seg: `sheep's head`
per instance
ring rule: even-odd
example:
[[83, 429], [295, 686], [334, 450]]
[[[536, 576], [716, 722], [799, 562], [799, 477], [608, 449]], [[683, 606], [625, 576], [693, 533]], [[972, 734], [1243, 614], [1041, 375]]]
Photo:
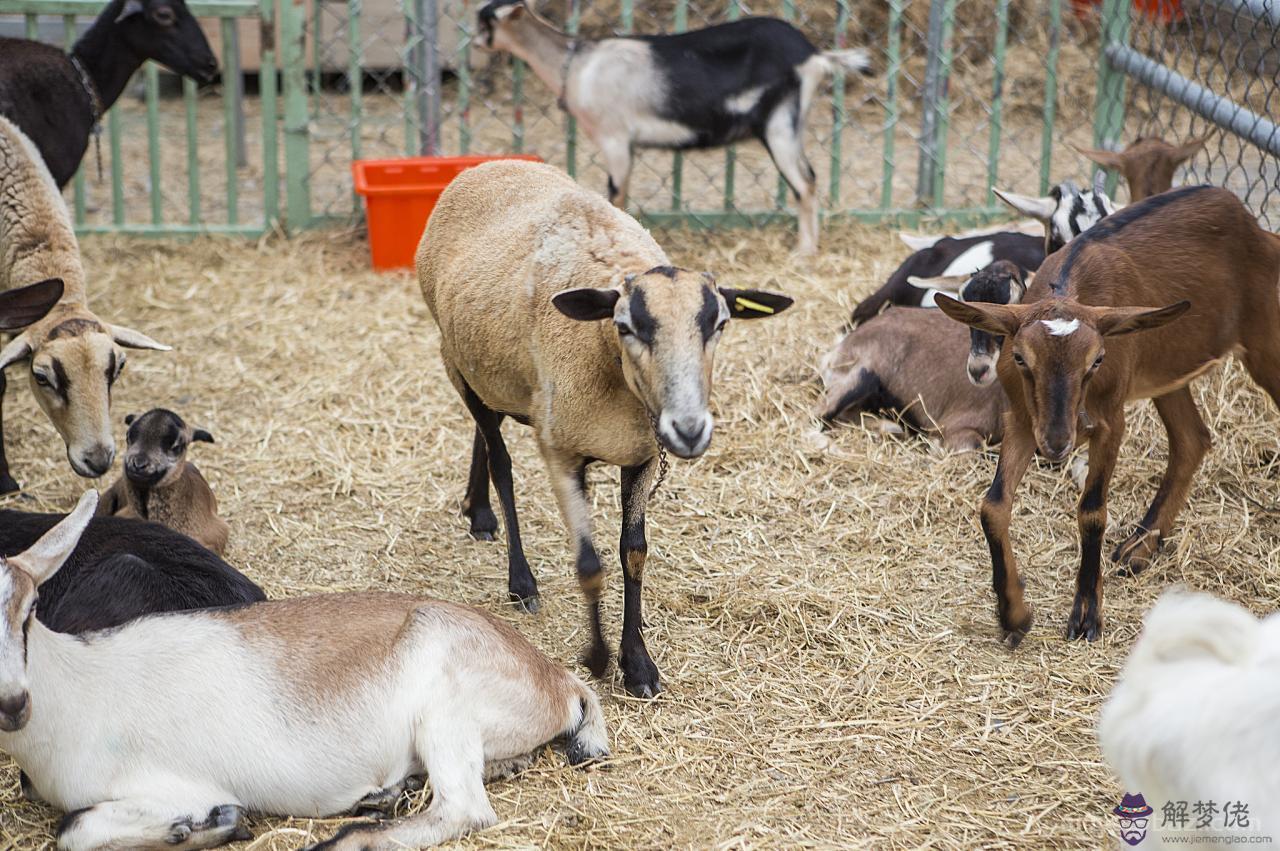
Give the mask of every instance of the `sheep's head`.
[[[1034, 278], [1034, 273], [1026, 273], [1014, 262], [999, 259], [970, 276], [944, 276], [929, 278], [911, 277], [907, 280], [914, 286], [942, 293], [951, 293], [967, 303], [1015, 304], [1021, 302], [1028, 286]], [[989, 386], [997, 380], [996, 367], [1003, 339], [981, 330], [971, 329], [970, 351], [967, 361], [967, 371], [970, 382], [977, 386]]]
[[127, 427], [127, 446], [123, 465], [125, 475], [130, 482], [141, 488], [163, 487], [180, 474], [186, 451], [192, 441], [214, 443], [212, 435], [207, 430], [191, 428], [178, 414], [168, 410], [157, 408], [140, 415], [131, 414], [125, 417]]
[[486, 50], [511, 52], [515, 43], [508, 31], [511, 25], [533, 14], [522, 0], [492, 0], [478, 11], [477, 16], [479, 37], [477, 45]]
[[682, 458], [696, 458], [708, 448], [714, 425], [709, 409], [714, 353], [723, 329], [730, 318], [747, 319], [761, 318], [780, 313], [792, 304], [792, 299], [782, 294], [760, 290], [739, 290], [717, 287], [712, 275], [661, 266], [627, 277], [620, 287], [603, 289], [587, 288], [562, 291], [553, 297], [553, 305], [568, 318], [583, 321], [611, 320], [618, 340], [623, 373], [631, 391], [639, 398], [655, 425], [658, 438], [667, 449]]
[[88, 479], [105, 474], [116, 456], [109, 414], [111, 391], [125, 364], [124, 347], [161, 350], [169, 348], [134, 330], [101, 322], [89, 314], [66, 308], [58, 308], [46, 320], [17, 336], [0, 351], [0, 370], [23, 360], [29, 361], [29, 377], [35, 398], [65, 442], [69, 462], [76, 473]]
[[22, 729], [29, 720], [32, 710], [28, 687], [27, 664], [27, 645], [30, 623], [35, 617], [38, 587], [55, 574], [75, 548], [94, 514], [98, 500], [97, 492], [91, 489], [83, 494], [76, 508], [25, 551], [8, 558], [0, 557], [0, 731], [11, 732]]
[[183, 0], [117, 0], [117, 4], [111, 9], [117, 29], [133, 52], [142, 58], [154, 60], [176, 72], [201, 82], [211, 82], [218, 71], [218, 63], [202, 30]]

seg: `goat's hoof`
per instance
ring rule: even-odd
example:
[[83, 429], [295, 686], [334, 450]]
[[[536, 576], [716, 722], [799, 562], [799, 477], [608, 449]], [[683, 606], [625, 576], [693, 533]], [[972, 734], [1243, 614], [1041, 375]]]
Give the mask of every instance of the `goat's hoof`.
[[1139, 528], [1116, 548], [1111, 557], [1112, 561], [1120, 566], [1115, 575], [1123, 577], [1131, 577], [1139, 575], [1149, 567], [1161, 548], [1163, 539], [1157, 531]]
[[580, 660], [588, 669], [595, 678], [602, 678], [608, 670], [610, 655], [608, 646], [603, 643], [596, 643], [589, 647]]
[[1017, 648], [1030, 630], [1033, 622], [1033, 613], [1024, 603], [1006, 612], [998, 609], [998, 616], [1001, 629], [1002, 641], [1008, 649], [1013, 650]]
[[499, 527], [498, 521], [492, 510], [488, 506], [472, 509], [464, 508], [463, 514], [468, 517], [470, 522], [469, 532], [474, 539], [480, 541], [494, 541]]
[[1013, 630], [1009, 631], [1003, 631], [1002, 642], [1006, 648], [1012, 651], [1018, 648], [1027, 634], [1025, 631]]
[[473, 527], [470, 531], [471, 537], [477, 541], [492, 542], [496, 540], [495, 531], [487, 530], [478, 530]]
[[662, 690], [658, 670], [650, 658], [646, 655], [638, 658], [619, 657], [619, 665], [623, 674], [623, 682], [625, 690], [632, 696], [645, 699], [651, 699], [657, 696]]
[[10, 475], [6, 474], [0, 477], [0, 495], [4, 495], [16, 492], [20, 490], [19, 484]]
[[1093, 642], [1099, 639], [1102, 633], [1102, 619], [1095, 602], [1085, 603], [1078, 599], [1073, 606], [1072, 614], [1068, 622], [1067, 635], [1067, 640], [1078, 640], [1082, 638], [1089, 642]]
[[526, 594], [513, 591], [509, 593], [509, 601], [524, 613], [532, 615], [537, 613], [540, 609], [540, 597], [536, 590], [534, 592]]

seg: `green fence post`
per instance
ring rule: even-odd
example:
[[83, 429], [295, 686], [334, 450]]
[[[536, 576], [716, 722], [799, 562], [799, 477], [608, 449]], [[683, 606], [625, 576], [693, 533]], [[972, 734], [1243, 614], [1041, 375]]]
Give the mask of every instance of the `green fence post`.
[[[1093, 144], [1094, 148], [1113, 149], [1118, 147], [1123, 130], [1125, 115], [1125, 91], [1126, 77], [1120, 69], [1114, 67], [1106, 57], [1106, 48], [1113, 43], [1128, 45], [1130, 16], [1128, 0], [1104, 0], [1102, 14], [1102, 36], [1099, 52]], [[1109, 194], [1114, 194], [1119, 175], [1108, 173], [1106, 187]]]
[[348, 58], [347, 79], [350, 101], [350, 140], [352, 160], [359, 160], [362, 155], [363, 93], [363, 72], [362, 67], [360, 17], [363, 10], [363, 0], [348, 0], [347, 30], [348, 42]]
[[458, 34], [458, 59], [457, 63], [458, 95], [456, 108], [459, 118], [459, 154], [468, 155], [471, 149], [470, 111], [471, 85], [470, 53], [471, 39], [467, 15], [462, 15], [457, 22]]
[[1061, 0], [1050, 0], [1049, 51], [1046, 64], [1045, 96], [1040, 165], [1040, 195], [1047, 195], [1050, 186], [1053, 145], [1053, 134], [1056, 117], [1057, 77], [1061, 37]]
[[310, 223], [311, 216], [309, 190], [309, 130], [305, 65], [305, 31], [306, 9], [302, 0], [281, 0], [281, 39], [283, 43], [281, 59], [283, 78], [286, 186], [286, 209], [289, 229], [293, 230], [305, 227]]
[[[676, 150], [673, 154], [672, 167], [672, 197], [671, 210], [676, 211], [682, 210], [683, 154]], [[676, 33], [681, 33], [686, 31], [688, 27], [688, 0], [676, 0], [674, 11], [673, 28]]]
[[123, 174], [124, 166], [121, 150], [121, 130], [119, 114], [119, 110], [113, 108], [108, 114], [108, 129], [111, 160], [112, 221], [117, 226], [123, 226], [125, 221], [125, 209], [123, 183]]
[[[843, 103], [844, 81], [843, 69], [836, 62], [837, 68], [833, 80], [833, 102], [834, 118], [832, 155], [834, 158], [832, 175], [838, 175], [839, 161], [839, 141], [840, 127], [843, 117]], [[777, 177], [775, 193], [775, 205], [778, 210], [785, 208], [789, 185], [779, 172]], [[846, 0], [837, 0], [838, 8], [835, 37], [836, 47], [843, 47], [843, 26], [842, 21], [845, 11]], [[790, 23], [795, 24], [797, 12], [795, 0], [783, 0], [783, 18]], [[838, 198], [838, 183], [836, 194]]]
[[[577, 178], [577, 132], [576, 119], [565, 110], [566, 120], [566, 170], [570, 177]], [[570, 10], [566, 31], [572, 36], [577, 36], [580, 25], [580, 0], [571, 0]]]
[[38, 40], [39, 33], [38, 20], [38, 15], [34, 13], [26, 13], [25, 18], [25, 37], [30, 40]]
[[163, 223], [163, 201], [161, 189], [162, 176], [159, 134], [159, 75], [157, 63], [148, 60], [144, 69], [145, 95], [149, 165], [151, 222], [155, 227]]
[[227, 223], [233, 225], [238, 224], [238, 173], [237, 169], [239, 117], [236, 108], [235, 96], [240, 74], [238, 52], [235, 48], [237, 41], [233, 32], [238, 22], [231, 18], [224, 18], [221, 22], [223, 41], [222, 96], [224, 111], [224, 137], [226, 184]]
[[[734, 210], [736, 163], [736, 146], [731, 144], [726, 147], [724, 169], [723, 210], [728, 211]], [[739, 0], [729, 0], [727, 15], [728, 21], [737, 21], [741, 16], [741, 8]]]
[[1002, 128], [1003, 94], [1005, 75], [1005, 61], [1007, 45], [1009, 0], [999, 0], [996, 10], [996, 38], [993, 54], [994, 68], [988, 154], [986, 204], [993, 207], [997, 203], [994, 189], [997, 181]]
[[[182, 81], [186, 131], [186, 145], [188, 180], [188, 224], [199, 225], [201, 204], [198, 150], [197, 97], [197, 84], [191, 79], [185, 76]], [[115, 148], [115, 141], [113, 137], [113, 159]], [[113, 161], [113, 178], [115, 170]]]
[[260, 103], [263, 125], [263, 183], [264, 229], [269, 229], [279, 221], [279, 167], [277, 129], [278, 125], [277, 102], [277, 77], [278, 65], [276, 57], [275, 0], [260, 0]]
[[956, 0], [931, 0], [927, 37], [927, 62], [922, 90], [923, 110], [917, 185], [917, 201], [938, 210], [943, 206], [945, 190], [945, 168], [949, 106], [947, 91], [952, 57], [951, 41]]
[[[84, 160], [77, 170], [73, 179], [74, 217], [76, 226], [83, 226], [86, 220], [86, 208], [84, 166]], [[76, 20], [74, 15], [68, 14], [63, 16], [65, 49], [70, 52], [76, 40]], [[94, 138], [90, 142], [90, 147], [94, 149], [92, 156], [96, 159], [98, 155], [97, 147], [100, 143], [100, 139]]]
[[414, 116], [418, 114], [416, 102], [416, 90], [423, 82], [416, 79], [416, 70], [421, 66], [416, 56], [421, 48], [415, 4], [412, 0], [402, 0], [402, 8], [406, 23], [407, 34], [404, 52], [402, 59], [402, 90], [403, 101], [402, 108], [404, 123], [404, 156], [409, 157], [420, 154], [417, 145], [418, 134]]
[[898, 103], [898, 86], [901, 67], [900, 47], [904, 0], [889, 0], [889, 19], [887, 37], [887, 52], [888, 64], [886, 71], [885, 126], [883, 144], [883, 169], [880, 204], [880, 210], [885, 213], [892, 208], [893, 180], [895, 169], [895, 135], [899, 120]]

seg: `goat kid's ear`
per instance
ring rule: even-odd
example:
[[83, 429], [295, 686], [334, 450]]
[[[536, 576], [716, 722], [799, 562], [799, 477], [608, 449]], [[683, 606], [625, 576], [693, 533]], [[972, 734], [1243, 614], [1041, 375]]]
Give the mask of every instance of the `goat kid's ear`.
[[964, 285], [972, 277], [967, 275], [958, 275], [956, 276], [943, 276], [931, 277], [909, 276], [907, 280], [910, 285], [917, 288], [927, 290], [931, 289], [958, 294]]
[[200, 442], [215, 443], [214, 438], [209, 431], [202, 429], [193, 429], [191, 436], [191, 441]]
[[1099, 333], [1104, 336], [1117, 336], [1161, 327], [1170, 323], [1185, 314], [1191, 308], [1191, 301], [1184, 300], [1159, 309], [1143, 308], [1117, 308], [1107, 309], [1099, 315], [1096, 324]]
[[552, 297], [552, 303], [560, 312], [569, 318], [580, 321], [593, 321], [611, 318], [614, 314], [615, 305], [620, 297], [620, 292], [615, 289], [580, 288], [561, 291]]
[[0, 370], [6, 369], [10, 365], [28, 358], [32, 352], [32, 346], [27, 334], [20, 334], [0, 350]]
[[132, 425], [138, 415], [130, 413], [124, 417], [124, 424], [127, 426]]
[[64, 288], [62, 278], [51, 278], [46, 280], [0, 294], [0, 330], [13, 330], [25, 327], [41, 319], [55, 306], [62, 296]]
[[755, 319], [768, 317], [783, 312], [794, 303], [794, 299], [783, 294], [765, 290], [737, 289], [719, 287], [719, 292], [726, 300], [731, 317], [737, 319]]
[[936, 244], [942, 237], [938, 236], [912, 234], [899, 230], [898, 235], [900, 240], [909, 248], [914, 252], [929, 248]]
[[144, 7], [140, 0], [126, 0], [120, 13], [115, 20], [115, 23], [119, 23], [129, 18], [140, 14], [144, 12]]
[[994, 189], [995, 194], [1005, 203], [1019, 213], [1036, 219], [1043, 223], [1048, 224], [1057, 206], [1055, 200], [1051, 197], [1034, 198], [998, 189]]
[[1115, 152], [1098, 149], [1082, 148], [1071, 145], [1071, 147], [1080, 154], [1098, 165], [1108, 169], [1120, 169], [1123, 165], [1124, 159], [1122, 154]]
[[120, 325], [107, 325], [108, 332], [115, 342], [128, 348], [164, 351], [170, 351], [172, 347], [158, 342], [138, 331]]
[[83, 494], [74, 510], [40, 538], [27, 550], [9, 559], [9, 563], [31, 576], [37, 587], [54, 575], [76, 547], [85, 529], [95, 513], [99, 498], [96, 490], [90, 489]]
[[935, 297], [935, 303], [947, 316], [972, 328], [1001, 336], [1013, 336], [1021, 325], [1021, 317], [1016, 309], [1005, 305], [963, 302], [942, 293]]

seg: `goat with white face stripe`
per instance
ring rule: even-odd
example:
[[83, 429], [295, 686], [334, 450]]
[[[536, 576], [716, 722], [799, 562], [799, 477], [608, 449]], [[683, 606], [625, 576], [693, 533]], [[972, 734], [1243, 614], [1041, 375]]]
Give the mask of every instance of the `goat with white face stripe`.
[[752, 17], [682, 34], [579, 39], [555, 29], [520, 0], [492, 0], [478, 12], [481, 48], [510, 52], [527, 63], [601, 150], [609, 177], [609, 198], [616, 206], [625, 207], [634, 147], [682, 150], [715, 147], [754, 138], [762, 142], [796, 198], [799, 209], [799, 253], [815, 253], [818, 243], [818, 204], [816, 175], [803, 150], [805, 120], [818, 86], [840, 67], [867, 74], [871, 68], [867, 53], [860, 49], [818, 51], [796, 27], [776, 18]]
[[999, 198], [1019, 213], [1041, 221], [1045, 227], [1045, 255], [1050, 255], [1118, 209], [1116, 205], [1105, 191], [1105, 175], [1099, 171], [1090, 190], [1082, 190], [1072, 181], [1065, 181], [1052, 188], [1048, 196], [1035, 198], [1001, 190], [994, 190]]
[[207, 848], [250, 837], [242, 819], [245, 811], [310, 818], [342, 814], [426, 771], [434, 794], [423, 813], [391, 822], [350, 827], [319, 847], [339, 850], [422, 848], [497, 822], [484, 790], [483, 779], [527, 762], [530, 753], [563, 736], [570, 762], [591, 760], [608, 752], [599, 699], [578, 678], [548, 660], [509, 626], [480, 610], [421, 597], [384, 593], [334, 594], [142, 617], [111, 630], [74, 636], [52, 632], [33, 616], [37, 588], [57, 573], [93, 516], [98, 496], [89, 490], [72, 513], [23, 553], [0, 561], [0, 749], [12, 756], [42, 799], [69, 813], [59, 826], [57, 842], [61, 851], [98, 851]]

